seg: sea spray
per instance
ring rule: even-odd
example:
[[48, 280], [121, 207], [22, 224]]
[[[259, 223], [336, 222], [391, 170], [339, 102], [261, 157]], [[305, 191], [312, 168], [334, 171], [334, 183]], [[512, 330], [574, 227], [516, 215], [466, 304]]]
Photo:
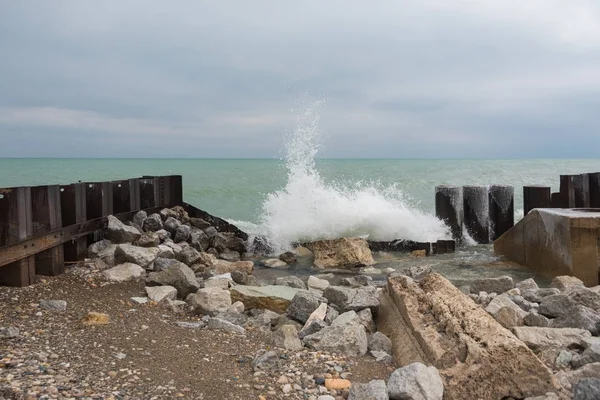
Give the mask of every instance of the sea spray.
[[320, 175], [315, 165], [315, 158], [320, 148], [323, 135], [319, 128], [319, 112], [322, 102], [316, 102], [299, 116], [297, 127], [287, 138], [285, 159], [287, 172], [287, 182], [284, 188], [267, 195], [263, 203], [258, 225], [253, 232], [266, 237], [275, 250], [280, 251], [290, 248], [291, 243], [343, 237], [359, 236], [375, 240], [387, 240], [404, 239], [418, 241], [433, 241], [450, 237], [449, 231], [442, 221], [431, 215], [426, 214], [409, 205], [406, 197], [400, 188], [400, 184], [384, 187], [379, 184], [355, 182], [340, 182], [326, 183]]

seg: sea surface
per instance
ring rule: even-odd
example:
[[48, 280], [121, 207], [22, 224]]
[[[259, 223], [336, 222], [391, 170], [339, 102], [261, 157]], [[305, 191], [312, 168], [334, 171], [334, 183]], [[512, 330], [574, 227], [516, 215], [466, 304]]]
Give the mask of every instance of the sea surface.
[[[318, 159], [322, 143], [322, 134], [319, 128], [317, 110], [307, 110], [294, 132], [286, 137], [285, 156], [281, 159], [0, 159], [0, 187], [28, 186], [93, 181], [118, 180], [149, 175], [182, 175], [185, 201], [214, 215], [227, 219], [251, 235], [264, 235], [278, 252], [290, 249], [291, 243], [330, 238], [358, 236], [376, 240], [408, 239], [418, 241], [433, 241], [450, 237], [449, 228], [434, 216], [434, 190], [436, 185], [511, 185], [515, 187], [515, 218], [520, 219], [523, 213], [522, 185], [547, 185], [557, 192], [560, 174], [576, 174], [600, 171], [600, 160], [530, 159]], [[491, 246], [470, 244], [465, 245], [452, 255], [429, 257], [427, 262], [448, 277], [457, 280], [474, 276], [508, 274], [520, 279], [532, 274], [519, 266], [507, 264], [493, 254]], [[381, 263], [399, 267], [416, 263], [402, 255], [384, 255], [378, 255]]]

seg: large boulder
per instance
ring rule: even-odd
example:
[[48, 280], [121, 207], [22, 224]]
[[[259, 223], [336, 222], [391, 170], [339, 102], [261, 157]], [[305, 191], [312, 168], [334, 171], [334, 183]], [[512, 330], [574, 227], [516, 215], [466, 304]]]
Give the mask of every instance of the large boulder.
[[180, 263], [173, 265], [162, 271], [150, 273], [146, 279], [146, 283], [151, 286], [164, 286], [166, 285], [175, 287], [177, 290], [178, 296], [185, 299], [188, 295], [197, 291], [200, 286], [192, 270], [183, 263]]
[[93, 244], [88, 247], [88, 257], [93, 258], [98, 258], [102, 260], [109, 268], [115, 265], [114, 259], [114, 255], [117, 247], [118, 246], [108, 239], [103, 240]]
[[574, 276], [569, 276], [565, 275], [563, 276], [558, 276], [553, 279], [551, 283], [551, 287], [559, 289], [561, 291], [565, 291], [572, 288], [577, 287], [583, 287], [584, 285], [582, 281]]
[[147, 232], [152, 231], [150, 232], [155, 232], [160, 230], [163, 229], [163, 222], [161, 217], [159, 214], [155, 213], [156, 214], [152, 214], [145, 219], [143, 225], [143, 229]]
[[189, 240], [191, 246], [200, 252], [204, 252], [210, 247], [209, 238], [201, 229], [192, 228], [190, 232], [190, 236]]
[[186, 300], [194, 309], [196, 313], [215, 316], [222, 312], [226, 312], [232, 304], [232, 299], [229, 291], [214, 287], [212, 288], [206, 288], [200, 289]]
[[524, 319], [527, 315], [527, 312], [522, 309], [510, 299], [508, 295], [502, 294], [495, 297], [488, 305], [485, 310], [497, 320], [500, 324], [506, 328], [509, 328], [515, 326], [522, 326], [524, 323]]
[[515, 336], [530, 348], [535, 351], [542, 351], [548, 349], [561, 349], [583, 347], [585, 343], [584, 339], [591, 337], [590, 333], [584, 329], [564, 328], [525, 327], [516, 327], [512, 329]]
[[392, 350], [392, 342], [387, 336], [380, 332], [376, 332], [369, 338], [368, 349], [371, 351], [382, 351], [386, 353], [391, 354]]
[[136, 264], [127, 262], [101, 272], [108, 281], [117, 282], [121, 282], [139, 280], [144, 276], [145, 272], [144, 268]]
[[305, 323], [314, 311], [319, 307], [321, 303], [327, 303], [327, 299], [323, 298], [314, 292], [303, 290], [297, 290], [291, 301], [287, 310], [288, 316], [302, 323]]
[[[444, 393], [444, 385], [439, 372], [435, 367], [431, 366], [428, 367], [420, 363], [413, 363], [409, 365], [395, 370], [390, 377], [388, 383], [388, 394], [390, 399], [395, 400], [442, 400]], [[465, 397], [468, 398], [478, 398], [476, 397]]]
[[298, 337], [298, 333], [295, 326], [287, 324], [289, 325], [283, 325], [272, 334], [272, 342], [274, 346], [286, 349], [286, 350], [295, 351], [301, 350], [303, 347], [302, 343]]
[[114, 254], [115, 264], [125, 263], [127, 262], [136, 264], [144, 268], [149, 269], [158, 256], [159, 252], [159, 248], [148, 248], [136, 246], [128, 244], [119, 244], [116, 249]]
[[231, 289], [231, 296], [234, 301], [241, 301], [244, 305], [246, 309], [265, 309], [280, 313], [285, 311], [298, 291], [298, 289], [284, 286], [241, 286], [236, 286]]
[[140, 210], [133, 216], [132, 221], [135, 226], [140, 228], [141, 229], [146, 218], [147, 218], [147, 214], [145, 210]]
[[181, 226], [181, 222], [177, 219], [171, 216], [169, 216], [165, 221], [163, 226], [165, 230], [166, 230], [174, 237], [179, 226]]
[[325, 327], [319, 331], [311, 335], [306, 336], [302, 339], [307, 346], [318, 351], [322, 351], [331, 352], [348, 356], [366, 355], [368, 348], [368, 339], [364, 327], [355, 321], [348, 321], [345, 323], [336, 324], [337, 318], [331, 326]]
[[353, 288], [338, 286], [328, 286], [323, 293], [323, 296], [332, 304], [338, 306], [341, 312], [352, 311], [359, 311], [366, 308], [370, 308], [374, 315], [377, 313], [379, 305], [379, 295], [376, 288], [372, 286], [366, 286], [357, 288]]
[[574, 386], [583, 379], [588, 378], [593, 378], [600, 379], [600, 362], [596, 363], [592, 363], [584, 365], [580, 368], [575, 370], [571, 370], [559, 371], [556, 375], [556, 377], [561, 386], [568, 391], [571, 391]]
[[600, 379], [594, 378], [585, 378], [578, 382], [575, 386], [573, 391], [574, 395], [573, 400], [596, 400], [600, 399]]
[[492, 278], [488, 278], [476, 279], [470, 282], [470, 289], [471, 293], [477, 294], [483, 291], [489, 293], [495, 293], [500, 294], [514, 288], [514, 283], [512, 278], [508, 276], [501, 276], [503, 277]]
[[190, 246], [187, 246], [181, 250], [177, 256], [178, 260], [189, 266], [191, 266], [198, 263], [202, 263], [200, 254], [197, 250]]
[[[536, 396], [557, 391], [558, 387], [552, 373], [523, 342], [502, 326], [489, 314], [438, 273], [431, 273], [418, 282], [404, 276], [389, 278], [381, 312], [383, 333], [388, 334], [394, 343], [394, 356], [402, 366], [418, 361], [432, 365], [439, 369], [444, 385], [444, 399], [496, 399], [508, 397], [521, 398]], [[393, 330], [387, 329], [393, 320], [395, 325]]]
[[117, 244], [124, 243], [131, 243], [137, 240], [142, 236], [139, 230], [132, 226], [127, 226], [114, 216], [110, 215], [106, 218], [108, 218], [108, 223], [106, 235], [107, 239]]
[[178, 243], [181, 242], [186, 241], [188, 240], [190, 236], [191, 230], [190, 226], [186, 225], [180, 225], [176, 230], [174, 236], [174, 242]]
[[589, 330], [594, 335], [600, 334], [600, 313], [596, 312], [590, 308], [582, 305], [576, 305], [568, 310], [568, 312], [552, 321], [552, 326], [559, 328], [577, 328]]
[[314, 254], [314, 265], [318, 268], [326, 269], [331, 268], [350, 268], [363, 266], [367, 266], [375, 264], [370, 248], [366, 240], [359, 238], [343, 238], [331, 240], [323, 240], [310, 243], [306, 245]]

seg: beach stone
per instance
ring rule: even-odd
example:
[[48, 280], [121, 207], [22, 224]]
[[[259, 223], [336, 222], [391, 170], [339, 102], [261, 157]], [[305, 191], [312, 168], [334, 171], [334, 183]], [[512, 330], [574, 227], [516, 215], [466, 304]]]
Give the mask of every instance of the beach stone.
[[135, 246], [144, 247], [155, 247], [159, 245], [160, 244], [160, 240], [158, 236], [153, 232], [144, 232], [146, 233], [142, 234], [140, 238], [133, 243]]
[[20, 336], [20, 332], [18, 328], [14, 327], [0, 327], [0, 339], [9, 339], [16, 338]]
[[281, 254], [280, 253], [279, 259], [287, 264], [292, 264], [298, 262], [294, 253], [289, 251]]
[[96, 258], [100, 257], [101, 252], [108, 248], [109, 246], [114, 245], [115, 250], [117, 246], [113, 244], [113, 242], [107, 239], [102, 240], [94, 243], [88, 246], [87, 253], [88, 257], [91, 258]]
[[243, 327], [217, 317], [214, 317], [209, 320], [207, 324], [207, 328], [213, 330], [219, 330], [241, 334], [245, 334], [246, 330]]
[[503, 276], [496, 278], [491, 278], [475, 279], [470, 282], [470, 292], [476, 294], [482, 291], [489, 293], [497, 293], [499, 294], [504, 293], [514, 288], [514, 283], [512, 278], [508, 276]]
[[210, 239], [202, 230], [198, 229], [192, 228], [190, 232], [190, 238], [189, 236], [190, 245], [198, 251], [203, 252], [207, 250], [210, 246]]
[[215, 272], [218, 274], [228, 273], [232, 273], [235, 271], [240, 271], [244, 272], [248, 274], [252, 274], [254, 267], [254, 263], [251, 261], [244, 261], [230, 262], [223, 260], [217, 260], [215, 267]]
[[360, 320], [361, 326], [362, 324], [365, 328], [367, 333], [371, 333], [375, 332], [376, 328], [372, 313], [370, 309], [366, 308], [358, 312], [357, 314]]
[[171, 233], [164, 229], [162, 229], [155, 232], [161, 242], [167, 239], [170, 239], [171, 237]]
[[[157, 256], [157, 260], [158, 258], [171, 259], [175, 259], [175, 253], [172, 248], [166, 245], [161, 245], [156, 246], [157, 247], [159, 251]], [[155, 262], [156, 264], [156, 259]]]
[[585, 378], [580, 381], [575, 385], [573, 390], [574, 394], [573, 400], [596, 400], [600, 399], [600, 379], [592, 378]]
[[375, 264], [369, 245], [365, 239], [357, 238], [340, 238], [340, 239], [316, 241], [305, 245], [312, 251], [314, 258], [314, 265], [318, 268], [324, 269], [333, 268], [351, 268], [365, 266], [369, 266]]
[[134, 263], [126, 262], [106, 270], [102, 272], [105, 279], [112, 282], [121, 282], [138, 280], [142, 278], [145, 274], [145, 270], [141, 266]]
[[311, 335], [318, 332], [324, 328], [328, 326], [326, 322], [318, 319], [308, 320], [301, 329], [298, 335], [299, 339], [303, 339], [307, 336]]
[[42, 309], [54, 311], [66, 311], [67, 303], [66, 301], [62, 300], [40, 300], [39, 305], [40, 308]]
[[149, 232], [149, 231], [154, 232], [163, 229], [163, 223], [162, 219], [158, 213], [155, 213], [150, 215], [144, 220], [143, 227], [144, 231]]
[[240, 301], [237, 301], [232, 304], [232, 305], [228, 310], [229, 313], [244, 313], [245, 309], [245, 308], [244, 304]]
[[291, 325], [283, 325], [272, 334], [272, 342], [274, 346], [286, 349], [292, 351], [297, 351], [303, 349], [302, 343], [298, 337], [298, 333], [295, 326]]
[[307, 283], [307, 285], [309, 289], [313, 289], [321, 291], [323, 291], [328, 287], [330, 286], [330, 282], [327, 280], [318, 278], [314, 276], [309, 276]]
[[300, 257], [312, 257], [313, 255], [312, 251], [306, 247], [302, 246], [298, 246], [294, 248], [292, 252], [297, 256]]
[[184, 264], [180, 262], [180, 263], [173, 265], [162, 271], [150, 273], [146, 279], [146, 283], [150, 286], [171, 286], [177, 288], [178, 297], [184, 299], [190, 294], [196, 292], [200, 286], [192, 270]]
[[146, 297], [131, 297], [130, 300], [133, 304], [137, 304], [140, 305], [148, 303], [149, 299]]
[[369, 354], [379, 362], [387, 364], [391, 364], [393, 361], [393, 357], [389, 354], [385, 352], [381, 351], [370, 351]]
[[564, 389], [568, 391], [572, 391], [575, 385], [583, 379], [588, 378], [593, 378], [600, 379], [600, 363], [591, 363], [582, 366], [578, 369], [574, 370], [570, 370], [560, 371], [555, 374], [556, 378], [558, 382]]
[[172, 258], [168, 258], [158, 257], [154, 262], [154, 271], [161, 271], [166, 269], [174, 265], [177, 265], [181, 262], [177, 260]]
[[170, 286], [146, 286], [145, 289], [148, 298], [152, 301], [159, 303], [162, 301], [167, 299], [172, 300], [176, 300], [177, 296], [177, 288]]
[[140, 228], [142, 228], [144, 222], [147, 217], [148, 216], [146, 211], [142, 210], [140, 210], [133, 216], [132, 221], [134, 225]]
[[254, 309], [256, 308], [250, 310], [250, 315], [253, 316], [248, 319], [248, 326], [266, 327], [276, 326], [281, 317], [281, 315], [277, 313], [270, 310], [262, 309]]
[[273, 351], [268, 351], [260, 348], [257, 352], [252, 362], [252, 368], [254, 372], [260, 371], [277, 370], [281, 368], [283, 364], [283, 360], [282, 360], [277, 352]]
[[219, 233], [215, 227], [211, 226], [210, 226], [207, 228], [203, 229], [203, 230], [208, 237], [211, 238], [219, 234]]
[[369, 337], [368, 346], [368, 350], [373, 351], [382, 351], [386, 353], [391, 354], [392, 350], [392, 342], [387, 336], [380, 332], [376, 332]]
[[[516, 326], [523, 325], [523, 320], [527, 314], [527, 312], [523, 310], [509, 298], [509, 296], [505, 294], [501, 294], [493, 298], [485, 309], [485, 311], [492, 315], [498, 321], [498, 317], [507, 319], [514, 318], [520, 321], [520, 324]], [[504, 309], [510, 309], [512, 314], [508, 314], [507, 310], [503, 311], [501, 315], [500, 311]]]
[[353, 325], [361, 325], [361, 321], [359, 316], [358, 315], [355, 311], [349, 311], [339, 315], [332, 323], [332, 326]]
[[388, 394], [390, 399], [395, 400], [442, 400], [444, 392], [444, 387], [443, 382], [437, 369], [432, 366], [428, 367], [420, 363], [413, 363], [409, 365], [398, 369], [391, 374], [388, 383]]
[[257, 308], [258, 309], [265, 309], [280, 313], [286, 312], [285, 311], [298, 291], [299, 290], [291, 287], [271, 285], [272, 286], [236, 286], [231, 289], [231, 296], [234, 301], [241, 301], [247, 309]]
[[141, 237], [141, 233], [134, 227], [125, 225], [125, 224], [115, 217], [111, 215], [107, 216], [108, 222], [106, 233], [107, 239], [116, 244], [126, 243], [130, 243], [136, 241]]
[[172, 237], [174, 237], [178, 228], [181, 226], [181, 222], [177, 219], [173, 217], [168, 217], [165, 221], [163, 225], [165, 230], [166, 230], [171, 233]]
[[201, 314], [215, 316], [222, 312], [226, 312], [232, 304], [231, 296], [229, 291], [218, 288], [204, 288], [199, 290], [194, 294], [187, 297], [186, 302], [192, 306], [197, 314]]
[[268, 259], [262, 260], [262, 264], [267, 267], [270, 268], [277, 268], [286, 267], [289, 265], [288, 264], [280, 260], [275, 258], [270, 258], [272, 259]]
[[257, 286], [257, 282], [255, 278], [251, 275], [249, 275], [245, 272], [241, 271], [232, 271], [231, 274], [232, 278], [234, 282], [240, 285], [255, 286]]
[[518, 288], [521, 292], [527, 290], [537, 290], [540, 288], [537, 284], [534, 279], [530, 278], [527, 279], [517, 283], [514, 287]]
[[211, 224], [205, 220], [201, 218], [190, 217], [189, 220], [190, 225], [195, 228], [202, 230], [207, 228], [211, 226]]
[[574, 357], [572, 361], [573, 368], [578, 368], [586, 364], [594, 363], [596, 362], [600, 362], [600, 343], [596, 343], [585, 349], [583, 353]]
[[508, 328], [519, 326], [524, 326], [524, 318], [522, 314], [521, 314], [513, 308], [509, 307], [503, 307], [498, 311], [494, 317], [503, 327]]
[[583, 286], [574, 286], [565, 291], [565, 293], [569, 298], [572, 301], [576, 304], [579, 304], [587, 307], [597, 312], [600, 310], [600, 294], [587, 288]]
[[230, 250], [234, 251], [238, 253], [243, 254], [247, 252], [247, 248], [246, 243], [243, 239], [240, 238], [235, 236], [230, 236], [227, 240], [225, 244], [225, 247]]
[[241, 257], [240, 253], [229, 249], [226, 249], [219, 254], [219, 258], [230, 262], [236, 262], [240, 261]]
[[584, 348], [584, 339], [591, 337], [590, 332], [582, 329], [568, 328], [523, 327], [516, 327], [511, 330], [516, 337], [524, 343], [531, 349], [535, 351], [541, 351], [550, 348], [556, 348], [560, 349], [567, 348]]
[[537, 327], [550, 327], [552, 323], [551, 320], [542, 315], [541, 315], [536, 312], [529, 312], [523, 319], [523, 321], [526, 326]]
[[233, 305], [228, 308], [228, 311], [218, 313], [216, 317], [220, 319], [225, 320], [232, 323], [243, 327], [247, 322], [248, 321], [248, 317], [244, 314], [236, 312], [232, 312], [230, 311]]
[[358, 288], [350, 288], [339, 286], [328, 286], [323, 293], [323, 295], [329, 302], [338, 306], [340, 311], [344, 312], [352, 310], [355, 311], [359, 311], [366, 308], [370, 308], [374, 315], [376, 314], [379, 307], [379, 295], [376, 288], [372, 286], [366, 286]]
[[158, 256], [159, 251], [158, 248], [153, 247], [149, 248], [141, 247], [128, 244], [119, 244], [116, 248], [114, 255], [114, 264], [130, 263], [137, 264], [143, 268], [147, 268], [151, 266]]
[[573, 276], [566, 276], [561, 276], [555, 277], [552, 281], [550, 287], [558, 289], [562, 292], [572, 288], [580, 286], [582, 287], [584, 286], [583, 282], [579, 279]]
[[175, 219], [179, 219], [180, 218], [178, 212], [168, 208], [164, 208], [160, 210], [158, 214], [160, 215], [163, 221], [165, 221], [170, 217], [171, 217]]
[[190, 246], [187, 246], [181, 250], [181, 252], [177, 255], [177, 259], [182, 262], [188, 266], [199, 263], [203, 264], [201, 254], [197, 250]]
[[544, 298], [553, 295], [561, 294], [559, 290], [555, 288], [540, 288], [536, 290], [535, 289], [523, 290], [521, 292], [521, 296], [526, 300], [531, 302], [540, 303], [542, 302]]
[[311, 335], [306, 336], [302, 339], [306, 345], [311, 348], [320, 351], [332, 352], [348, 356], [366, 355], [368, 348], [368, 339], [364, 327], [357, 322], [358, 318], [354, 312], [349, 312], [348, 314], [354, 313], [355, 321], [352, 321], [352, 315], [344, 316], [343, 314], [335, 320], [331, 326], [325, 327], [319, 331]]
[[568, 312], [552, 321], [552, 326], [558, 328], [579, 328], [588, 330], [594, 335], [600, 334], [600, 314], [589, 308], [581, 305], [576, 305], [568, 310]]
[[276, 279], [275, 281], [275, 285], [286, 286], [299, 289], [306, 290], [307, 288], [304, 282], [299, 278], [295, 276], [289, 276], [285, 277], [281, 277]]
[[349, 393], [348, 400], [388, 400], [389, 398], [386, 384], [384, 380], [373, 380], [366, 384], [356, 383], [352, 384], [351, 388]]
[[191, 229], [191, 227], [187, 225], [180, 225], [176, 230], [173, 239], [175, 243], [183, 242], [187, 241], [190, 237]]
[[319, 307], [321, 303], [327, 303], [327, 300], [313, 292], [304, 290], [298, 290], [294, 295], [287, 309], [287, 314], [292, 318], [302, 323], [306, 323], [311, 314]]
[[339, 315], [339, 310], [337, 310], [337, 306], [333, 305], [329, 305], [327, 311], [325, 319], [325, 321], [329, 326]]

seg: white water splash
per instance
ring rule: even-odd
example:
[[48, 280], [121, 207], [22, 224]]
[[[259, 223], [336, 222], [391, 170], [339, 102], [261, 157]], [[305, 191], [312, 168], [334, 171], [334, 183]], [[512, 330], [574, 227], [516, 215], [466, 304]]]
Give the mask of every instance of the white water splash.
[[404, 239], [418, 241], [433, 241], [450, 237], [449, 231], [442, 221], [431, 215], [426, 214], [408, 205], [406, 198], [398, 185], [386, 187], [380, 185], [355, 182], [335, 183], [329, 184], [324, 182], [315, 166], [315, 159], [321, 144], [322, 133], [319, 128], [319, 110], [322, 102], [317, 102], [299, 116], [297, 128], [288, 138], [286, 148], [286, 164], [288, 179], [285, 188], [268, 195], [262, 206], [262, 212], [255, 232], [268, 238], [270, 244], [278, 251], [288, 250], [292, 243], [334, 238], [358, 236], [376, 240], [387, 240]]

